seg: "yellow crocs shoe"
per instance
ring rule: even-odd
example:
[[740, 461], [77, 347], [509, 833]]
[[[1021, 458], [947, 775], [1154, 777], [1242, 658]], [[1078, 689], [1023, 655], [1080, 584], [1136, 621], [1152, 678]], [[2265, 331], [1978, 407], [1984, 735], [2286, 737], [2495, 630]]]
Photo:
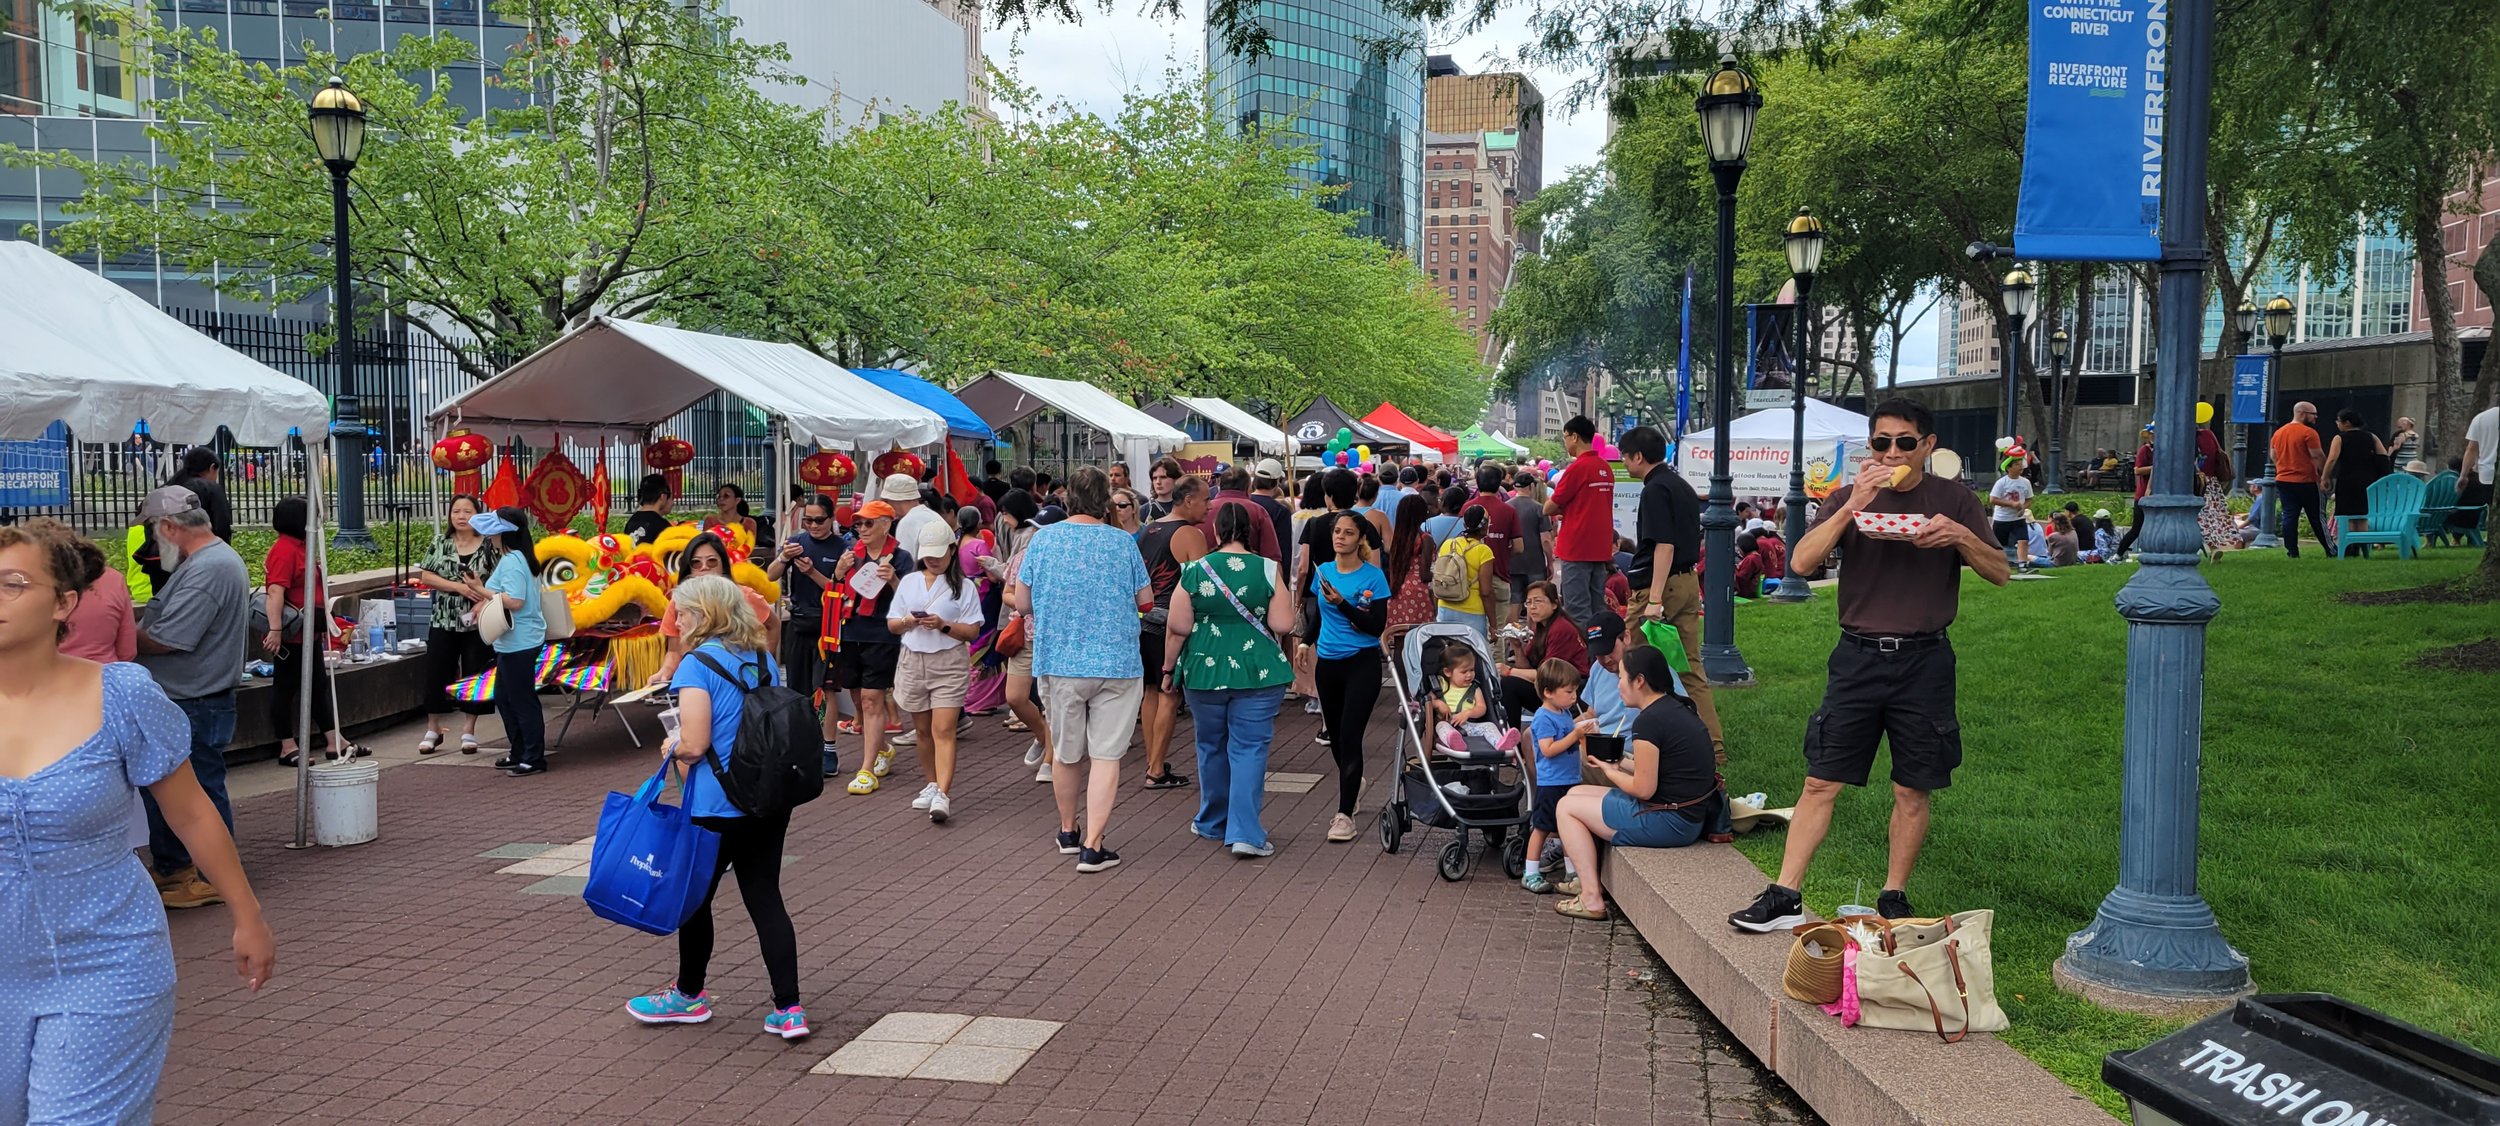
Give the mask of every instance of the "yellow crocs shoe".
[[872, 773], [875, 777], [882, 778], [890, 773], [895, 755], [894, 751], [889, 748], [880, 750], [874, 757], [866, 773]]
[[879, 787], [879, 778], [868, 769], [861, 769], [847, 786], [847, 792], [854, 795], [865, 795], [874, 793]]

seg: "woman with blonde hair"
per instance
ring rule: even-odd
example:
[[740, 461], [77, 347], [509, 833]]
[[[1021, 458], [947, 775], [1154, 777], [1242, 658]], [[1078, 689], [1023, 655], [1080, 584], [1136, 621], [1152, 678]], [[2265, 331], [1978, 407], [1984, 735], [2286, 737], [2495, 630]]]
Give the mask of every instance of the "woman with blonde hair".
[[703, 901], [681, 927], [678, 976], [669, 988], [628, 1001], [629, 1014], [645, 1024], [702, 1023], [713, 1015], [705, 981], [714, 941], [712, 903], [723, 873], [736, 868], [742, 898], [754, 925], [774, 997], [764, 1030], [789, 1041], [811, 1034], [799, 997], [795, 932], [778, 883], [790, 815], [787, 809], [759, 817], [744, 814], [727, 797], [704, 758], [716, 754], [724, 767], [733, 754], [748, 690], [775, 683], [774, 643], [737, 584], [722, 575], [700, 574], [684, 580], [671, 598], [686, 656], [671, 683], [678, 697], [678, 729], [667, 750], [685, 769], [683, 805], [695, 824], [719, 834], [718, 854]]

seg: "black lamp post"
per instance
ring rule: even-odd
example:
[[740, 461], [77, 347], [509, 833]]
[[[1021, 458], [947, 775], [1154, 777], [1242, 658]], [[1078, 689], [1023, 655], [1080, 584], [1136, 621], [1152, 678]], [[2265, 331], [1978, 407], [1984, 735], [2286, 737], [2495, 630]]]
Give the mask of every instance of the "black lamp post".
[[1732, 366], [1736, 191], [1746, 164], [1754, 123], [1763, 101], [1754, 81], [1731, 53], [1722, 56], [1718, 70], [1707, 79], [1696, 105], [1718, 194], [1716, 363], [1712, 378], [1714, 447], [1707, 503], [1703, 516], [1705, 577], [1703, 639], [1700, 649], [1705, 679], [1716, 686], [1752, 684], [1753, 674], [1733, 640], [1733, 540], [1737, 525], [1730, 468], [1730, 427], [1734, 413]]
[[2295, 312], [2294, 303], [2286, 296], [2279, 294], [2269, 300], [2265, 307], [2264, 318], [2270, 351], [2266, 389], [2270, 397], [2281, 376], [2281, 352], [2291, 337]]
[[[2252, 299], [2244, 298], [2233, 314], [2234, 325], [2245, 347], [2254, 345], [2259, 321], [2259, 312]], [[2237, 471], [2249, 477], [2247, 455], [2248, 425], [2234, 425], [2232, 463]]]
[[321, 158], [331, 173], [334, 217], [334, 291], [336, 386], [331, 431], [337, 453], [337, 546], [370, 547], [375, 544], [367, 528], [363, 500], [365, 434], [355, 390], [352, 353], [352, 300], [350, 288], [349, 177], [359, 157], [366, 129], [366, 113], [361, 101], [346, 89], [342, 78], [333, 76], [311, 101], [308, 123]]
[[[1812, 345], [1810, 292], [1826, 242], [1824, 226], [1802, 206], [1783, 234], [1784, 247], [1795, 281], [1795, 304], [1792, 311], [1796, 324], [1796, 339], [1792, 407], [1794, 413], [1788, 495], [1786, 499], [1783, 535], [1792, 546], [1800, 540], [1805, 529], [1803, 418], [1808, 389], [1814, 367], [1809, 357]], [[1791, 569], [1775, 590], [1765, 595], [1767, 600], [1785, 602], [1810, 600], [1811, 590], [1803, 577]]]
[[2017, 267], [2006, 274], [2001, 284], [2001, 293], [2006, 314], [2004, 353], [2004, 411], [2002, 436], [2010, 437], [2019, 433], [2019, 406], [2021, 398], [2020, 371], [2020, 348], [2023, 337], [2023, 324], [2033, 311], [2037, 288], [2028, 270]]
[[2066, 400], [2060, 368], [2069, 353], [2071, 339], [2066, 329], [2060, 326], [2049, 338], [2050, 368], [2049, 441], [2048, 481], [2044, 492], [2051, 494], [2063, 494], [2062, 441], [2063, 424], [2062, 411]]

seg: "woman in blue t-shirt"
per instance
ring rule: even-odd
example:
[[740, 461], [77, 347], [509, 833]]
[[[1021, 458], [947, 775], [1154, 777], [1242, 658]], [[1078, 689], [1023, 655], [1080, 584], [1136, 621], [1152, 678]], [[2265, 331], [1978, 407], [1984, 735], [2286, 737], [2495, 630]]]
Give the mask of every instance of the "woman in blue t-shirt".
[[680, 955], [677, 979], [662, 991], [628, 1001], [629, 1014], [642, 1023], [702, 1023], [712, 1016], [705, 979], [714, 941], [712, 902], [724, 872], [736, 868], [740, 891], [756, 930], [772, 990], [774, 1011], [765, 1019], [765, 1031], [790, 1041], [811, 1034], [799, 997], [795, 932], [778, 885], [790, 812], [747, 817], [728, 800], [704, 757], [716, 754], [724, 767], [732, 755], [748, 688], [773, 683], [778, 672], [770, 654], [772, 642], [738, 585], [722, 575], [699, 575], [681, 582], [671, 599], [687, 655], [671, 681], [678, 703], [678, 729], [667, 750], [685, 769], [683, 803], [695, 824], [719, 834], [718, 857], [703, 900], [679, 929]]
[[1328, 841], [1342, 843], [1355, 838], [1353, 814], [1363, 781], [1363, 736], [1381, 686], [1381, 639], [1392, 591], [1385, 572], [1370, 560], [1369, 540], [1363, 531], [1365, 517], [1349, 511], [1332, 511], [1313, 519], [1328, 523], [1325, 533], [1335, 557], [1313, 567], [1311, 590], [1319, 597], [1320, 613], [1314, 680], [1322, 710], [1323, 724], [1339, 774], [1339, 809], [1327, 832]]
[[506, 507], [473, 516], [470, 527], [481, 535], [496, 540], [502, 554], [484, 585], [486, 597], [500, 601], [509, 621], [508, 629], [490, 644], [494, 652], [495, 704], [506, 733], [509, 752], [493, 765], [517, 778], [547, 771], [544, 717], [535, 690], [538, 660], [545, 643], [546, 624], [542, 608], [539, 566], [527, 528], [529, 516], [520, 508]]

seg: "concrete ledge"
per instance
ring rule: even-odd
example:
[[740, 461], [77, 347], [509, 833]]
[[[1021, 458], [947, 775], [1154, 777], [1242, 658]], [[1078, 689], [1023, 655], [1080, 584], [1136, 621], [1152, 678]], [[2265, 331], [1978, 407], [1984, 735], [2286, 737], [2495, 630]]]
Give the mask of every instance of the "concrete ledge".
[[1731, 847], [1705, 844], [1677, 850], [1609, 849], [1602, 873], [1616, 910], [1628, 920], [1682, 981], [1736, 1037], [1827, 1121], [1838, 1126], [1989, 1123], [1993, 1126], [2112, 1126], [2113, 1117], [1992, 1035], [1974, 1034], [1957, 1044], [1945, 1044], [1932, 1035], [1844, 1026], [1817, 1007], [1787, 998], [1780, 983], [1790, 941], [1786, 935], [1747, 935], [1728, 926], [1724, 916], [1751, 901], [1767, 882], [1761, 872]]

